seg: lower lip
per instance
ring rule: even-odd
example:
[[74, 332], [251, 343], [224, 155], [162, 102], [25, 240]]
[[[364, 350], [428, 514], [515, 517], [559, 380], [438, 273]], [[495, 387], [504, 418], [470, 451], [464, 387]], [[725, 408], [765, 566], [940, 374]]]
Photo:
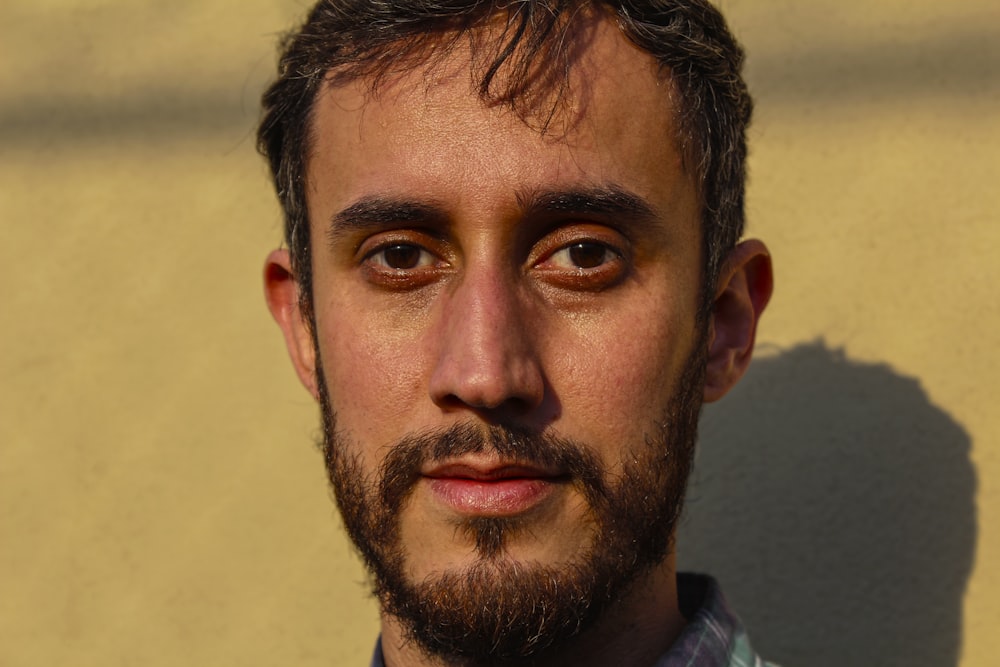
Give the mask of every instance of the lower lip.
[[518, 478], [487, 480], [478, 480], [463, 478], [430, 478], [430, 487], [435, 496], [454, 511], [464, 514], [483, 516], [510, 516], [525, 512], [540, 503], [555, 490], [556, 485], [552, 481], [536, 478]]

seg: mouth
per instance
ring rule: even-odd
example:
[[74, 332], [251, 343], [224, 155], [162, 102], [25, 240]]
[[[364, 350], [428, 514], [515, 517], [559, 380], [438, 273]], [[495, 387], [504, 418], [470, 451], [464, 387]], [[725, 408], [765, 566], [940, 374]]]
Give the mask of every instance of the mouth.
[[489, 517], [507, 517], [524, 513], [539, 505], [568, 480], [568, 476], [559, 472], [527, 464], [461, 461], [436, 466], [422, 473], [423, 478], [428, 481], [431, 492], [438, 501], [456, 513], [468, 516]]

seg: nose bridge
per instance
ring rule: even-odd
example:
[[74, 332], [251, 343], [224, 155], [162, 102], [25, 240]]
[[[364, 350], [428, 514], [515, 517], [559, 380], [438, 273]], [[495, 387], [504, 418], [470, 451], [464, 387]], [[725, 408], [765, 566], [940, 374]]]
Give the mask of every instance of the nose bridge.
[[530, 300], [520, 287], [515, 275], [495, 263], [480, 261], [471, 264], [450, 291], [448, 299], [442, 304], [437, 360], [431, 380], [432, 398], [441, 406], [462, 404], [477, 409], [494, 409], [506, 405], [516, 405], [520, 409], [538, 406], [543, 398], [544, 382], [530, 320]]

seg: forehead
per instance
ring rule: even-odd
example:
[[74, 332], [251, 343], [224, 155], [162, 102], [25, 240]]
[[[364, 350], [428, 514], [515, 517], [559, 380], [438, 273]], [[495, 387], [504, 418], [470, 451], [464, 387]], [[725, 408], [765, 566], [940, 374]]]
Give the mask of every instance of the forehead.
[[[651, 56], [633, 45], [610, 20], [596, 19], [575, 32], [567, 73], [541, 78], [552, 84], [543, 96], [530, 96], [535, 104], [529, 108], [492, 103], [482, 97], [477, 88], [482, 63], [467, 47], [457, 46], [445, 56], [379, 79], [377, 87], [365, 77], [345, 83], [328, 83], [317, 96], [313, 112], [312, 142], [307, 165], [310, 214], [314, 212], [313, 200], [335, 206], [377, 194], [417, 196], [452, 202], [489, 204], [512, 193], [563, 186], [599, 186], [612, 183], [664, 207], [692, 192], [695, 185], [685, 172], [678, 147], [674, 107], [674, 87]], [[500, 87], [510, 84], [503, 68], [498, 75]]]

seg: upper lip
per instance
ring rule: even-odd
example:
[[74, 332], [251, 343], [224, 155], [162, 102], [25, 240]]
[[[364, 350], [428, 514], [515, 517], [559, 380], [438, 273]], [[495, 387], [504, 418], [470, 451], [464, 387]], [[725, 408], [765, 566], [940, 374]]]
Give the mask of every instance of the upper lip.
[[451, 478], [466, 479], [478, 481], [488, 481], [519, 478], [556, 478], [562, 476], [562, 472], [533, 464], [518, 462], [490, 462], [480, 461], [460, 460], [434, 464], [425, 467], [422, 471], [423, 476], [433, 478]]

